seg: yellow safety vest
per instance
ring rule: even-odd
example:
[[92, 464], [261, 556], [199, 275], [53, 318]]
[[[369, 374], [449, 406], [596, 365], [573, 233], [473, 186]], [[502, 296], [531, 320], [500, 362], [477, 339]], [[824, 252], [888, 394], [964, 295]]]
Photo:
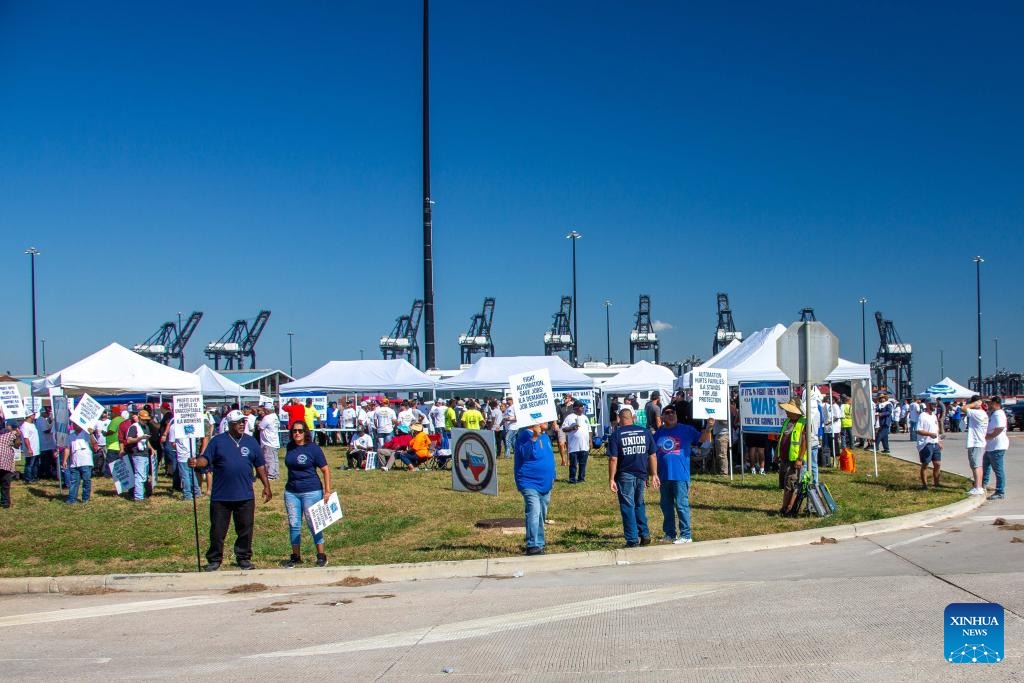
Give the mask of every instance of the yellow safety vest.
[[[806, 422], [802, 416], [794, 424], [791, 434], [788, 457], [791, 462], [798, 460], [800, 457], [800, 447], [803, 433]], [[787, 418], [784, 423], [778, 439], [780, 443], [791, 421]]]
[[841, 421], [841, 427], [845, 429], [846, 428], [852, 428], [852, 404], [844, 404], [842, 407], [843, 411], [843, 415]]

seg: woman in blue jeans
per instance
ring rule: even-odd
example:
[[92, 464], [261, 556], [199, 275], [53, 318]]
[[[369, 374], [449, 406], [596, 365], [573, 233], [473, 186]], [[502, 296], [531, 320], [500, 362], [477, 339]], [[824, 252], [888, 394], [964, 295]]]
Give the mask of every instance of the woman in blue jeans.
[[514, 453], [514, 475], [517, 488], [523, 497], [526, 532], [526, 555], [543, 555], [545, 546], [544, 525], [555, 475], [554, 456], [551, 443], [546, 431], [548, 423], [541, 423], [518, 430]]
[[[291, 555], [285, 566], [290, 568], [302, 563], [301, 554], [301, 529], [306, 510], [321, 500], [326, 501], [331, 496], [330, 471], [323, 450], [312, 441], [310, 431], [303, 421], [295, 421], [289, 430], [290, 438], [285, 457], [285, 464], [288, 476], [284, 494], [285, 505], [289, 523], [291, 549]], [[328, 563], [325, 552], [323, 532], [315, 533], [310, 526], [317, 552], [316, 566], [323, 567]]]

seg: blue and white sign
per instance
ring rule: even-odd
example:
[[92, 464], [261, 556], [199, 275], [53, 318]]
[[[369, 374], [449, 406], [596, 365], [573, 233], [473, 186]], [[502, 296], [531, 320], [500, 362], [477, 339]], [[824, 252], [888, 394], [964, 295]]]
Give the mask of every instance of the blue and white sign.
[[545, 368], [509, 376], [509, 381], [518, 428], [522, 428], [541, 423], [549, 423], [557, 420], [557, 411], [553, 394], [549, 370]]
[[991, 664], [1000, 662], [1005, 658], [1004, 645], [1004, 608], [996, 603], [951, 603], [944, 610], [944, 657], [947, 662], [959, 664]]
[[[739, 383], [740, 424], [742, 432], [753, 433], [779, 433], [787, 416], [778, 406], [790, 399], [791, 393], [790, 382], [776, 381]], [[695, 408], [695, 418], [697, 413]]]

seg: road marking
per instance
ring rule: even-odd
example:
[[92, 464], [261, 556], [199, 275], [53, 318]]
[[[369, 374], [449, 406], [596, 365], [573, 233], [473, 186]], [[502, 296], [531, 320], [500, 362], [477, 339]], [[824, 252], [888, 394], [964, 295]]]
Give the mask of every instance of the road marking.
[[[98, 657], [94, 658], [86, 657], [66, 657], [62, 655], [58, 661], [62, 663], [75, 664], [83, 663], [104, 664], [109, 663], [113, 659], [109, 657]], [[52, 664], [54, 660], [51, 656], [47, 658], [0, 658], [0, 663], [27, 662], [48, 662]]]
[[355, 640], [332, 643], [298, 649], [250, 655], [245, 658], [269, 658], [314, 656], [438, 643], [484, 636], [548, 623], [591, 616], [614, 611], [628, 609], [714, 593], [749, 583], [733, 582], [676, 586], [589, 600], [533, 610], [425, 627]]
[[1024, 515], [999, 515], [995, 516], [974, 516], [970, 519], [974, 521], [991, 522], [998, 518], [1010, 521], [1017, 520], [1024, 520]]
[[274, 598], [283, 597], [289, 594], [246, 594], [244, 595], [204, 595], [123, 603], [25, 614], [0, 617], [0, 627], [20, 626], [117, 615], [199, 606], [264, 598]]
[[946, 529], [943, 529], [906, 540], [881, 547], [866, 553], [869, 555], [874, 555], [885, 552], [891, 549], [911, 544], [946, 533]]

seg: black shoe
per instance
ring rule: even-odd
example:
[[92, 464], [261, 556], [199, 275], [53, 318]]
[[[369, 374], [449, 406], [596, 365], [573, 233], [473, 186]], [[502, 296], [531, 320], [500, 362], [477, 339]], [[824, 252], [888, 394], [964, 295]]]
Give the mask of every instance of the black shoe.
[[531, 547], [527, 548], [525, 554], [528, 556], [544, 555], [544, 549], [541, 547]]
[[325, 553], [318, 553], [317, 556], [316, 565], [319, 567], [326, 567], [328, 563], [328, 559]]
[[639, 542], [640, 546], [647, 546], [651, 544], [651, 539], [648, 535], [647, 537], [641, 537]]
[[286, 568], [293, 568], [297, 565], [302, 563], [301, 557], [296, 555], [292, 554], [289, 559], [282, 563], [282, 566]]
[[639, 540], [635, 542], [626, 542], [624, 546], [626, 548], [635, 548], [640, 546]]
[[208, 572], [212, 572], [217, 571], [220, 567], [221, 562], [209, 562], [203, 569], [203, 571]]
[[242, 560], [237, 563], [239, 569], [244, 570], [252, 570], [255, 568], [252, 562], [248, 560]]

